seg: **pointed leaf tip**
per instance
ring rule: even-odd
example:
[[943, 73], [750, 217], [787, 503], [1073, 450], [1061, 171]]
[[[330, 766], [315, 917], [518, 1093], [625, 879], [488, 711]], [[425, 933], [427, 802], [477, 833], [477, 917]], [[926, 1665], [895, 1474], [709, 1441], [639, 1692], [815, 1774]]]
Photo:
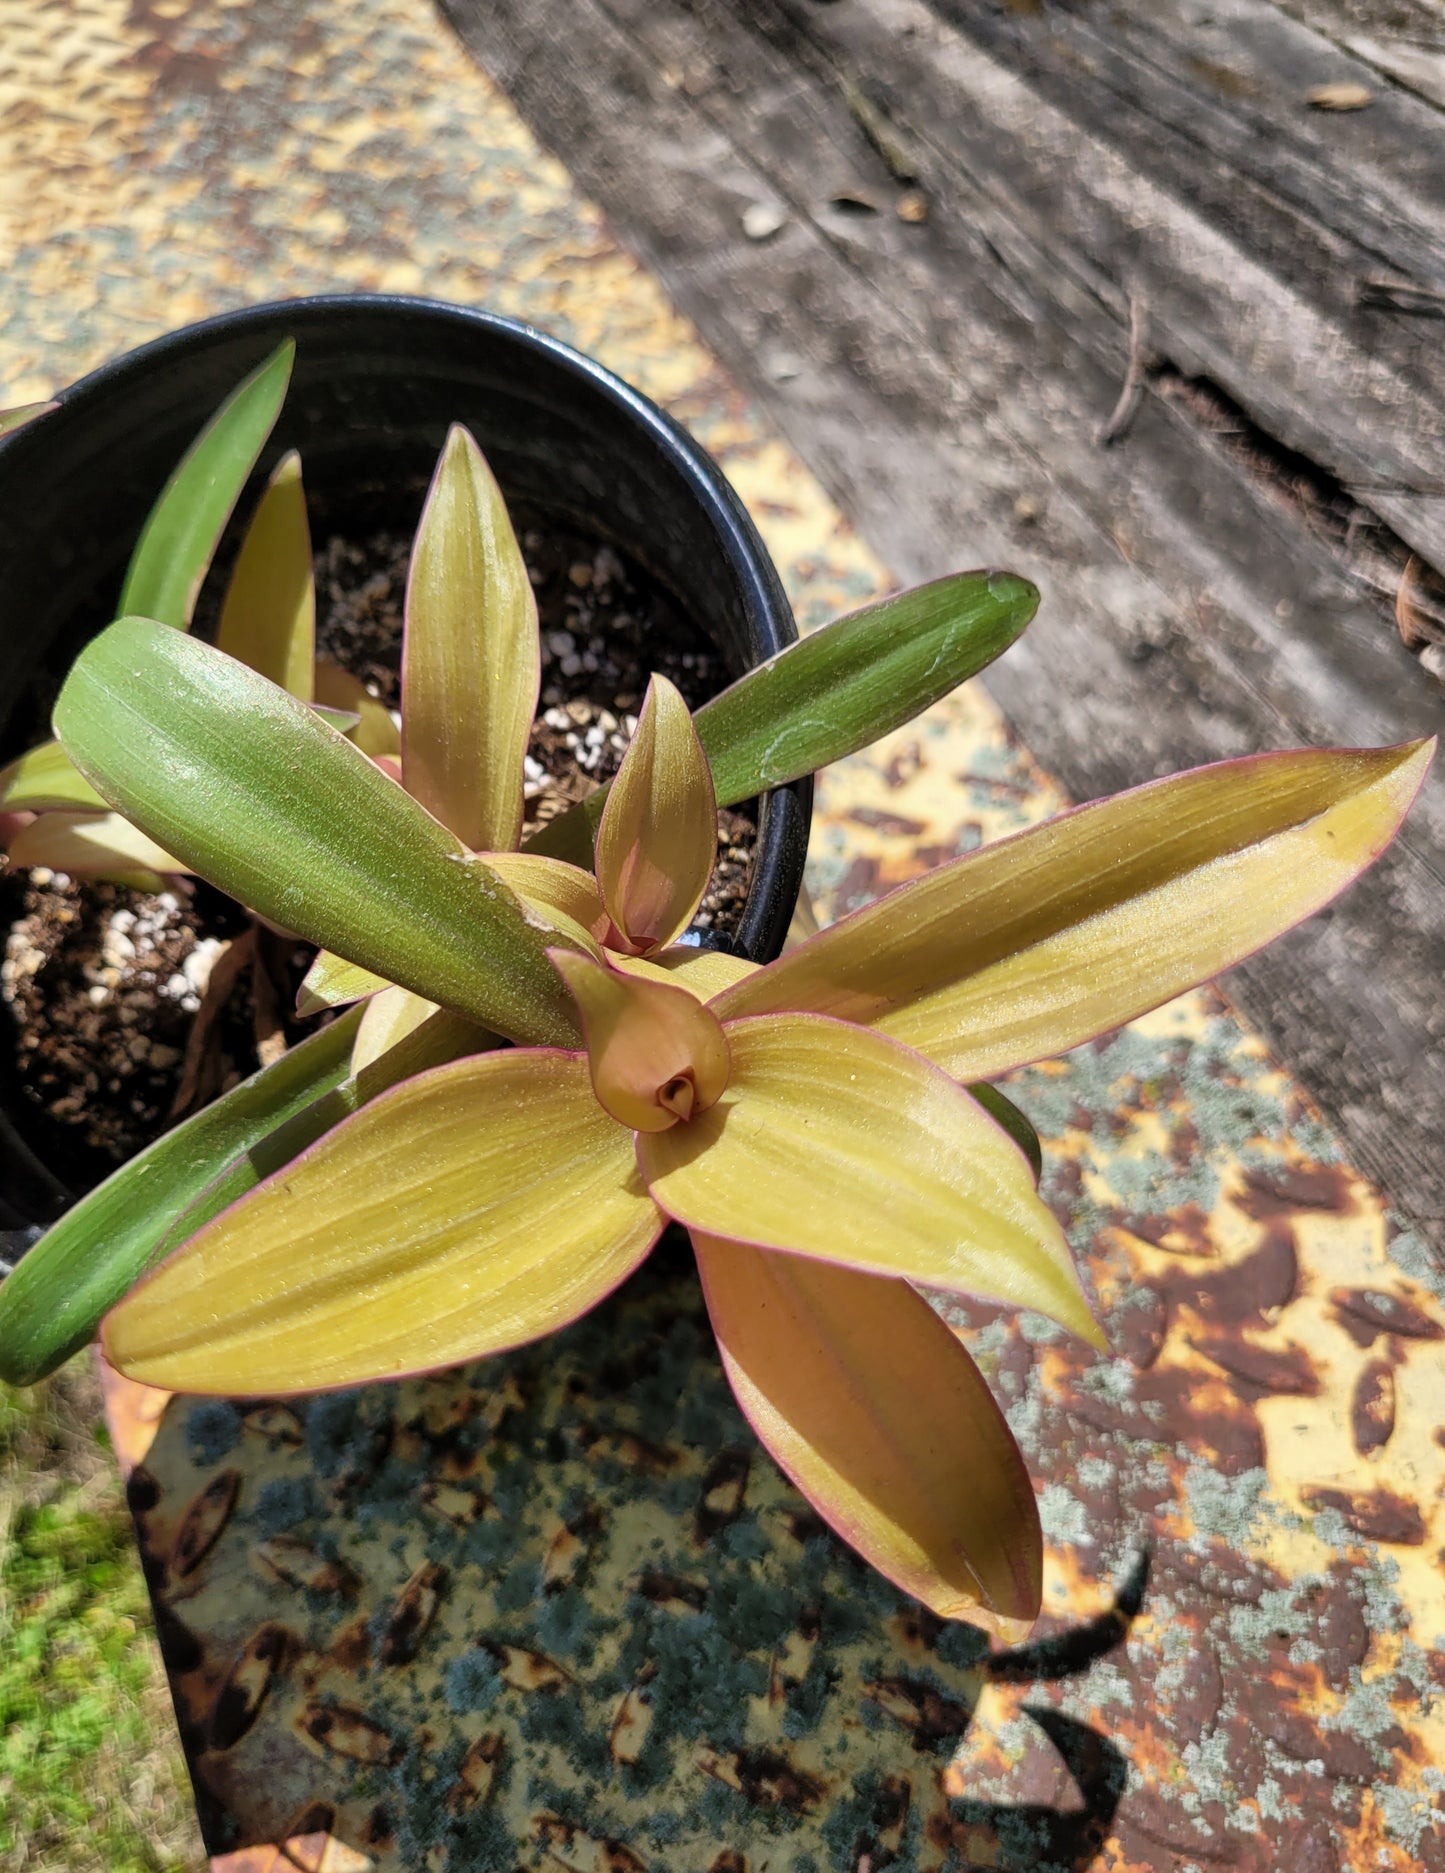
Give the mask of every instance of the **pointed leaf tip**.
[[1218, 975], [1320, 908], [1366, 870], [1394, 836], [1429, 766], [1433, 741], [1373, 750], [1300, 751], [1249, 757], [1196, 769], [1078, 808], [942, 866], [853, 913], [717, 999], [719, 1017], [807, 1008], [878, 1028], [913, 1047], [960, 1080], [982, 1079], [1065, 1051]]
[[147, 519], [129, 564], [116, 615], [139, 615], [182, 630], [188, 629], [196, 599], [222, 532], [278, 416], [286, 394], [295, 353], [294, 341], [286, 340], [228, 396], [189, 447], [163, 489]]
[[722, 1094], [729, 1075], [728, 1043], [715, 1017], [685, 988], [611, 969], [575, 952], [555, 948], [548, 953], [576, 999], [586, 1037], [591, 1078], [598, 1101], [620, 1124], [639, 1132], [659, 1132], [706, 1112]]
[[540, 650], [536, 605], [528, 571], [497, 483], [471, 433], [454, 424], [439, 460], [416, 536], [408, 578], [402, 666], [403, 767], [407, 789], [473, 850], [510, 851], [518, 845], [523, 819], [523, 763], [540, 685]]
[[941, 1617], [971, 1620], [1008, 1639], [1018, 1639], [1039, 1613], [1042, 1586], [1042, 1539], [1036, 1501], [1021, 1454], [979, 1371], [957, 1336], [906, 1283], [793, 1256], [768, 1254], [746, 1244], [694, 1232], [698, 1268], [729, 1381], [746, 1416], [769, 1452], [829, 1524], [874, 1567]]
[[603, 810], [596, 841], [596, 874], [605, 905], [617, 930], [636, 953], [647, 953], [671, 943], [687, 927], [707, 887], [717, 850], [717, 807], [709, 768], [686, 704], [678, 690], [664, 676], [652, 676], [636, 729]]

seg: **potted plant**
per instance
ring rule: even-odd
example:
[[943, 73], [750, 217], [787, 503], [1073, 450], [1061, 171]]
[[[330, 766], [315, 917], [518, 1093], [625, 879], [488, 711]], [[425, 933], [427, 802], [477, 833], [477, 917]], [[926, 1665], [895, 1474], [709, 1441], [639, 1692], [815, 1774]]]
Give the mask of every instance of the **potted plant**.
[[[773, 962], [676, 949], [712, 861], [715, 802], [798, 773], [911, 712], [938, 678], [936, 605], [916, 599], [781, 654], [693, 717], [665, 683], [652, 686], [611, 795], [551, 828], [523, 874], [505, 854], [518, 785], [498, 763], [484, 776], [435, 730], [401, 773], [431, 813], [299, 699], [165, 621], [124, 615], [80, 653], [54, 711], [65, 754], [109, 806], [169, 856], [320, 945], [313, 995], [369, 994], [340, 1123], [206, 1136], [206, 1152], [156, 1149], [60, 1223], [0, 1296], [0, 1353], [32, 1364], [66, 1351], [112, 1299], [103, 1342], [120, 1369], [164, 1388], [271, 1401], [209, 1421], [210, 1480], [177, 1512], [138, 1492], [174, 1671], [195, 1681], [189, 1743], [211, 1799], [267, 1768], [261, 1829], [300, 1831], [307, 1772], [328, 1763], [327, 1827], [404, 1865], [447, 1851], [501, 1866], [526, 1843], [564, 1865], [646, 1865], [645, 1850], [738, 1857], [769, 1836], [878, 1838], [859, 1852], [911, 1856], [927, 1819], [887, 1745], [869, 1752], [867, 1711], [895, 1709], [919, 1749], [948, 1733], [946, 1677], [974, 1658], [954, 1619], [1019, 1638], [1039, 1609], [1040, 1545], [1032, 1494], [1010, 1434], [971, 1362], [914, 1285], [990, 1295], [1100, 1335], [1057, 1225], [1035, 1194], [1026, 1127], [980, 1081], [1072, 1045], [1213, 974], [1340, 890], [1392, 837], [1430, 756], [1427, 748], [1286, 755], [1222, 764], [1086, 808], [931, 873]], [[412, 583], [453, 648], [462, 626], [421, 545], [489, 566], [490, 482], [455, 436], [432, 486]], [[266, 1568], [301, 1596], [220, 1658], [206, 1657], [179, 1606], [221, 1580], [222, 1531], [248, 1516]], [[695, 1378], [698, 1307], [674, 1261], [635, 1277], [670, 1218], [689, 1229], [728, 1381], [752, 1428], [811, 1509], [772, 1480], [743, 1503], [752, 1455], [715, 1382]], [[234, 1455], [252, 1429], [279, 1483], [302, 1439], [332, 1444], [332, 1526], [315, 1500], [278, 1525]], [[513, 1044], [473, 1041], [367, 1100], [353, 1084], [437, 1023], [461, 1019]], [[346, 1615], [384, 1530], [408, 1570], [371, 1620]], [[643, 1798], [691, 1777], [706, 1795], [699, 1817]], [[472, 1360], [471, 1374], [362, 1392], [350, 1388]], [[435, 1511], [419, 1557], [398, 1500]], [[485, 832], [465, 838], [448, 821], [480, 796]], [[889, 1672], [880, 1647], [926, 1652], [922, 1670]], [[825, 1522], [892, 1585], [882, 1587], [827, 1538]], [[880, 686], [890, 617], [906, 647]], [[1025, 595], [1002, 579], [982, 590], [1012, 612]], [[299, 1415], [281, 1399], [343, 1388]], [[544, 1335], [568, 1328], [550, 1375]], [[678, 1565], [679, 1523], [698, 1552]]]

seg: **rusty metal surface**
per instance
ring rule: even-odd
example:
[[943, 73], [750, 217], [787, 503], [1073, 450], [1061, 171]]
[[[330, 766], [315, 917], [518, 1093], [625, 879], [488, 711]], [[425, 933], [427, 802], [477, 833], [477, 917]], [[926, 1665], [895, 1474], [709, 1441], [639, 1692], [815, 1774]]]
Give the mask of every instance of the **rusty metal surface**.
[[[935, 1630], [820, 1533], [741, 1428], [713, 1362], [687, 1268], [659, 1268], [565, 1339], [464, 1374], [295, 1405], [247, 1406], [113, 1394], [147, 1564], [209, 1840], [225, 1873], [461, 1867], [792, 1873], [963, 1867], [1399, 1869], [1445, 1861], [1444, 1287], [1418, 1240], [1398, 1228], [1291, 1084], [1215, 993], [1203, 993], [1013, 1084], [1045, 1137], [1049, 1193], [1069, 1221], [1114, 1340], [1110, 1359], [1081, 1353], [1037, 1320], [959, 1314], [1039, 1477], [1048, 1543], [1045, 1620], [1033, 1645], [989, 1658], [969, 1628]], [[420, 0], [73, 0], [61, 9], [0, 0], [0, 240], [9, 290], [0, 346], [0, 402], [20, 402], [181, 321], [248, 300], [333, 287], [422, 291], [517, 313], [583, 345], [664, 401], [720, 454], [767, 536], [804, 616], [823, 617], [881, 585], [886, 575]], [[976, 688], [823, 780], [811, 870], [823, 915], [835, 915], [916, 869], [1054, 811], [1059, 796]]]

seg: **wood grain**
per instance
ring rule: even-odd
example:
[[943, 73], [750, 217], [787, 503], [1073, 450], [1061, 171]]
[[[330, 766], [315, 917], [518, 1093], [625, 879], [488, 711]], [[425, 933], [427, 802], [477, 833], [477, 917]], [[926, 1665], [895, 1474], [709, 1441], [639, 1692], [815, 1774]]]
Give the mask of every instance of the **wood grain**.
[[[1386, 343], [1322, 281], [1403, 254], [1414, 212], [1444, 255], [1423, 191], [1373, 185], [1377, 219], [1357, 232], [1343, 196], [1366, 175], [1309, 111], [1292, 161], [1320, 175], [1316, 210], [1285, 190], [1281, 154], [1235, 169], [1250, 214], [1231, 222], [1194, 191], [1181, 149], [1165, 150], [1193, 20], [1183, 6], [1161, 6], [1151, 53], [1163, 74], [1148, 96], [1152, 141], [1133, 160], [1131, 123], [1080, 52], [1071, 87], [1057, 75], [1106, 15], [1120, 24], [1113, 59], [1147, 66], [1142, 8], [1000, 8], [885, 0], [444, 0], [457, 29], [788, 435], [902, 580], [989, 560], [1014, 565], [1045, 588], [1042, 616], [989, 684], [1033, 749], [1081, 799], [1187, 764], [1275, 744], [1383, 742], [1436, 729], [1440, 694], [1408, 654], [1375, 592], [1405, 541], [1445, 564], [1445, 495], [1381, 491], [1445, 484], [1445, 400], [1417, 338]], [[1445, 1104], [1437, 1044], [1445, 1033], [1445, 782], [1433, 780], [1397, 850], [1336, 908], [1234, 974], [1228, 986], [1343, 1130], [1356, 1157], [1438, 1240], [1445, 1239], [1445, 1174], [1436, 1145]], [[1129, 364], [1130, 304], [1142, 308], [1150, 387], [1120, 443], [1098, 446]], [[1369, 144], [1387, 179], [1389, 126], [1440, 117], [1370, 70], [1395, 113]], [[1212, 7], [1216, 19], [1272, 14], [1278, 32], [1308, 33], [1328, 78], [1341, 49], [1269, 6]], [[1189, 121], [1196, 151], [1224, 133], [1203, 79]], [[748, 240], [742, 219], [760, 204], [782, 222], [771, 239]], [[905, 223], [896, 206], [907, 188], [922, 189], [928, 219]], [[1217, 386], [1216, 420], [1201, 423], [1193, 377]], [[1342, 521], [1332, 538], [1315, 523], [1321, 502]], [[1286, 243], [1307, 224], [1313, 249]]]

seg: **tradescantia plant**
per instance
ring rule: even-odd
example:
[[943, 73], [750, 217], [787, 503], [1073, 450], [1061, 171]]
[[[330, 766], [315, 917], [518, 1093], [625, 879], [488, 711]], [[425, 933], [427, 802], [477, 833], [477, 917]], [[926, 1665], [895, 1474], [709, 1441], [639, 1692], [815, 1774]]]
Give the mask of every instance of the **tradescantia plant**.
[[[235, 659], [151, 620], [123, 617], [81, 654], [55, 711], [65, 753], [106, 802], [180, 861], [322, 949], [310, 990], [319, 1001], [371, 993], [354, 1025], [349, 1077], [315, 1037], [321, 1094], [260, 1134], [239, 1111], [187, 1154], [159, 1144], [150, 1187], [134, 1177], [126, 1281], [180, 1242], [105, 1318], [102, 1345], [120, 1370], [156, 1385], [203, 1392], [297, 1392], [434, 1369], [524, 1343], [579, 1317], [638, 1266], [670, 1219], [689, 1229], [728, 1378], [762, 1442], [828, 1521], [875, 1566], [936, 1611], [1018, 1637], [1039, 1611], [1042, 1538], [1018, 1447], [967, 1352], [914, 1286], [981, 1295], [1044, 1312], [1097, 1345], [1102, 1336], [1025, 1154], [969, 1084], [1062, 1051], [1212, 976], [1333, 897], [1389, 843], [1428, 765], [1432, 746], [1261, 756], [1186, 773], [1086, 807], [935, 869], [762, 967], [679, 945], [713, 859], [715, 804], [787, 777], [900, 719], [856, 673], [885, 666], [886, 614], [814, 636], [691, 717], [673, 690], [656, 680], [611, 793], [516, 855], [518, 767], [464, 720], [479, 689], [493, 723], [529, 720], [526, 632], [457, 600], [457, 581], [508, 590], [491, 482], [468, 440], [452, 436], [428, 505], [408, 619], [407, 685], [425, 668], [442, 704], [405, 721], [400, 785], [311, 709]], [[125, 1171], [51, 1232], [63, 1245], [8, 1308], [44, 1241], [0, 1292], [0, 1344], [37, 1352], [60, 1268], [94, 1269], [89, 1307], [121, 1271], [102, 1239], [123, 1206]], [[451, 1058], [416, 1069], [416, 1048], [443, 1021]]]
[[[361, 870], [349, 880], [335, 836], [356, 801], [328, 821], [325, 800], [335, 738], [293, 734], [325, 711], [299, 708], [314, 647], [309, 545], [298, 481], [282, 465], [248, 530], [220, 619], [232, 658], [199, 652], [212, 706], [234, 736], [236, 762], [253, 740], [273, 792], [286, 792], [296, 771], [312, 775], [307, 825], [272, 824], [280, 845], [333, 846], [321, 893], [380, 926], [400, 900], [436, 937], [430, 967], [452, 946], [460, 959], [453, 983], [458, 1004], [490, 1005], [469, 982], [480, 969], [505, 982], [507, 940], [477, 921], [479, 873], [460, 876], [468, 838], [514, 839], [521, 813], [520, 732], [535, 700], [538, 663], [535, 614], [507, 514], [475, 443], [459, 430], [448, 439], [414, 549], [404, 639], [410, 761], [389, 713], [347, 673], [319, 659], [312, 664], [312, 695], [333, 705], [327, 718], [377, 764], [360, 766], [380, 815]], [[379, 1091], [428, 1066], [497, 1042], [473, 1020], [397, 988], [381, 994], [391, 950], [381, 943], [369, 971], [323, 949], [303, 991], [301, 1013], [369, 994], [370, 1000], [171, 1131], [65, 1214], [0, 1288], [0, 1378], [30, 1384], [90, 1342], [104, 1313], [160, 1255]], [[1038, 601], [1033, 586], [1006, 573], [968, 573], [945, 578], [835, 620], [714, 698], [697, 717], [724, 804], [808, 772], [910, 717], [985, 665], [1025, 627]], [[197, 437], [160, 495], [132, 557], [121, 599], [151, 618], [133, 645], [137, 678], [155, 656], [146, 708], [165, 722], [186, 706], [186, 683], [166, 663], [193, 655], [183, 640], [212, 554], [281, 406], [292, 361], [288, 343], [238, 387]], [[0, 775], [0, 810], [33, 821], [36, 861], [151, 883], [136, 854], [157, 855], [168, 872], [189, 870], [192, 857], [162, 847], [99, 795], [57, 741], [27, 753]], [[490, 853], [487, 874], [504, 923], [523, 909], [499, 875], [559, 897], [543, 927], [560, 936], [579, 877], [529, 853]], [[266, 854], [248, 877], [210, 840], [208, 866], [241, 899], [291, 928], [269, 887]], [[596, 814], [591, 801], [550, 824], [534, 845], [590, 858]], [[109, 726], [179, 775], [205, 773], [136, 725], [133, 699], [117, 699]], [[479, 824], [469, 769], [499, 723], [513, 756], [495, 763], [485, 788], [494, 830]], [[389, 872], [392, 850], [424, 868], [422, 891], [409, 897]], [[391, 782], [401, 778], [442, 805], [441, 821], [413, 809]], [[539, 961], [524, 912], [514, 970]], [[1012, 1106], [984, 1090], [1033, 1151], [1038, 1141]], [[211, 776], [218, 800], [230, 789], [227, 755]], [[542, 967], [551, 994], [567, 999]]]

